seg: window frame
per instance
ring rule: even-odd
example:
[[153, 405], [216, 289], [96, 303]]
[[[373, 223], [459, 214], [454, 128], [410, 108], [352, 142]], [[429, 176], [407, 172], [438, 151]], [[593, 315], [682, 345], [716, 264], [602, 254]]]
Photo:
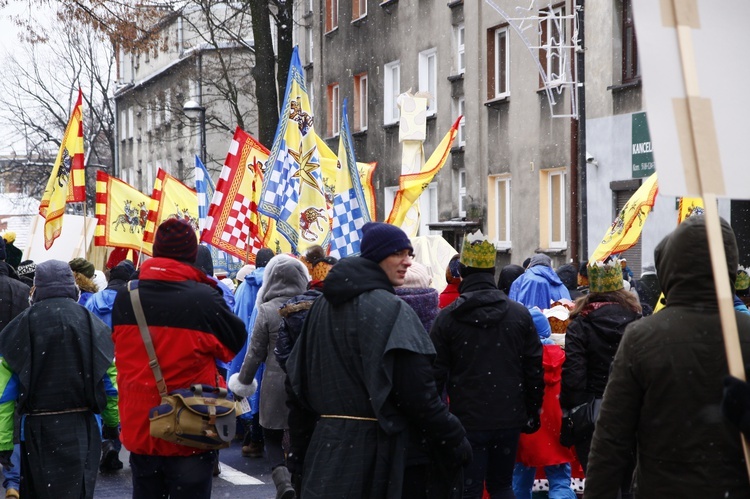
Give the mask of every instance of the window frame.
[[[540, 18], [546, 12], [547, 16], [541, 20], [541, 24], [539, 32], [541, 36], [539, 54], [539, 58], [547, 78], [547, 85], [553, 86], [563, 84], [566, 80], [566, 72], [567, 62], [569, 55], [567, 49], [563, 48], [564, 41], [567, 35], [567, 20], [563, 19], [560, 25], [561, 33], [558, 33], [560, 39], [554, 46], [552, 43], [551, 28], [558, 29], [554, 19], [565, 16], [565, 3], [554, 5], [549, 9], [542, 9], [540, 12]], [[559, 65], [559, 72], [554, 80], [550, 76], [551, 72], [549, 66], [557, 60], [556, 65]], [[541, 81], [539, 86], [544, 87], [544, 81]], [[556, 54], [560, 54], [560, 57], [556, 58]]]
[[455, 26], [456, 54], [456, 62], [457, 74], [461, 75], [465, 74], [466, 67], [465, 46], [465, 23], [461, 23]]
[[621, 13], [622, 17], [621, 46], [621, 83], [629, 83], [641, 80], [641, 69], [638, 54], [637, 35], [636, 35], [632, 9], [632, 0], [622, 0], [622, 9]]
[[[418, 76], [419, 80], [419, 91], [429, 93], [430, 97], [428, 101], [426, 113], [427, 116], [434, 116], [437, 112], [437, 100], [438, 92], [437, 85], [438, 65], [437, 48], [435, 47], [419, 52]], [[431, 59], [434, 63], [431, 69], [430, 64]]]
[[467, 178], [467, 173], [465, 168], [460, 168], [457, 173], [458, 193], [458, 217], [466, 217], [466, 211], [465, 200], [467, 189], [466, 190]]
[[368, 130], [368, 122], [369, 116], [368, 109], [369, 89], [368, 76], [367, 71], [354, 76], [354, 130], [357, 132], [362, 132]]
[[465, 128], [465, 124], [466, 120], [465, 115], [465, 97], [461, 96], [456, 99], [456, 120], [459, 116], [463, 116], [459, 124], [456, 139], [458, 147], [465, 147], [466, 143]]
[[328, 109], [328, 137], [338, 137], [340, 133], [341, 123], [340, 86], [338, 82], [333, 82], [327, 86], [327, 95], [328, 101], [327, 105]]
[[[400, 94], [400, 60], [395, 60], [384, 65], [384, 90], [383, 94], [384, 116], [384, 125], [390, 125], [398, 123], [400, 119], [400, 111], [397, 105], [397, 99]], [[397, 78], [397, 82], [394, 82], [394, 73]], [[394, 88], [399, 90], [394, 92]]]
[[[487, 93], [488, 100], [495, 100], [508, 98], [511, 92], [510, 67], [510, 45], [509, 26], [506, 22], [488, 29], [487, 34], [487, 62], [488, 66], [487, 73], [487, 80], [488, 84]], [[500, 43], [501, 35], [504, 42], [502, 48]]]
[[338, 29], [339, 19], [338, 21], [339, 13], [339, 0], [325, 0], [326, 4], [325, 21], [325, 33], [327, 34], [332, 32]]
[[[540, 229], [542, 232], [540, 239], [543, 245], [553, 249], [563, 249], [567, 248], [566, 218], [567, 211], [566, 180], [566, 167], [541, 170], [542, 177], [542, 181], [540, 197], [541, 206], [540, 219]], [[554, 177], [560, 177], [558, 197], [559, 196], [558, 202], [559, 218], [555, 221], [555, 208]], [[553, 236], [555, 232], [555, 223], [559, 223], [559, 229], [560, 239], [554, 241]]]
[[[495, 194], [495, 218], [494, 222], [495, 238], [495, 246], [503, 248], [510, 248], [512, 245], [512, 239], [511, 235], [512, 227], [511, 197], [512, 193], [512, 179], [510, 175], [498, 175], [493, 177]], [[501, 198], [500, 193], [502, 189], [504, 192], [504, 205], [501, 210]], [[504, 219], [505, 231], [501, 235], [501, 219]], [[500, 184], [505, 184], [502, 188]]]
[[352, 22], [355, 22], [367, 16], [368, 12], [367, 5], [367, 0], [352, 0]]

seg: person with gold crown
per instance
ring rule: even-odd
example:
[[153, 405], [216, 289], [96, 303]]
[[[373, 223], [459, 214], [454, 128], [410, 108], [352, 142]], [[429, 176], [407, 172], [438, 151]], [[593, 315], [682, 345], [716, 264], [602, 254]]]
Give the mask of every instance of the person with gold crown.
[[[641, 306], [636, 296], [624, 289], [621, 263], [616, 257], [604, 262], [598, 261], [588, 266], [589, 293], [578, 299], [570, 315], [571, 321], [567, 327], [565, 343], [565, 360], [562, 371], [562, 386], [560, 396], [561, 407], [568, 411], [583, 405], [601, 401], [607, 382], [611, 365], [627, 325], [641, 317]], [[594, 430], [593, 424], [590, 428], [573, 428], [573, 441], [578, 458], [585, 472], [587, 468], [589, 451]], [[621, 489], [626, 494], [631, 487], [628, 478]]]
[[451, 412], [457, 416], [466, 429], [474, 458], [464, 469], [464, 499], [481, 498], [484, 485], [492, 498], [513, 499], [512, 478], [520, 432], [533, 433], [540, 428], [540, 412], [544, 390], [542, 358], [542, 346], [530, 313], [522, 304], [510, 300], [495, 284], [495, 247], [479, 231], [464, 238], [460, 259], [461, 282], [458, 299], [443, 309], [436, 319], [430, 334], [437, 353], [433, 367], [439, 390], [447, 389]]

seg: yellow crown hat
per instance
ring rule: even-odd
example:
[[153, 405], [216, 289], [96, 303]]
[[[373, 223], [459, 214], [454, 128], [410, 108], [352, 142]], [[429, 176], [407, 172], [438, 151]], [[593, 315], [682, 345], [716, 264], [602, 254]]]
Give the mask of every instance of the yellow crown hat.
[[624, 288], [621, 262], [618, 258], [613, 258], [606, 263], [600, 261], [596, 261], [588, 266], [589, 292], [596, 293], [602, 293], [615, 291]]
[[463, 241], [460, 257], [460, 263], [468, 267], [487, 269], [495, 267], [496, 253], [496, 248], [480, 231], [466, 235]]

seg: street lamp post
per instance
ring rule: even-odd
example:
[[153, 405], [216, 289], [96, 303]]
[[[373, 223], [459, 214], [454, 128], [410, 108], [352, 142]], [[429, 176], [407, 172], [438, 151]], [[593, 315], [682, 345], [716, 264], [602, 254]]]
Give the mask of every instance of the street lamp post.
[[200, 148], [199, 146], [201, 160], [205, 166], [207, 158], [206, 157], [206, 108], [202, 106], [197, 102], [191, 99], [183, 104], [183, 111], [188, 118], [192, 121], [199, 119], [200, 133], [199, 132]]

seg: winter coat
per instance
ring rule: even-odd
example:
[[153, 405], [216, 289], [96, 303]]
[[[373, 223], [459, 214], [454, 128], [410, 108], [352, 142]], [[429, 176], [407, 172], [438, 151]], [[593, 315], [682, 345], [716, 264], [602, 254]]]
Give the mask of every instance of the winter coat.
[[543, 362], [545, 387], [541, 415], [541, 428], [533, 434], [521, 434], [517, 452], [517, 461], [529, 467], [542, 467], [572, 462], [574, 457], [571, 449], [562, 446], [559, 442], [560, 438], [562, 414], [559, 400], [561, 385], [562, 366], [566, 358], [566, 354], [559, 345], [550, 344], [543, 346]]
[[439, 299], [437, 291], [432, 288], [417, 288], [399, 287], [395, 289], [396, 295], [406, 302], [417, 314], [425, 329], [428, 334], [439, 311], [438, 303]]
[[125, 289], [127, 282], [123, 280], [118, 279], [109, 281], [107, 288], [93, 294], [86, 302], [84, 306], [102, 320], [108, 327], [112, 328], [112, 311], [117, 293], [122, 289]]
[[[626, 330], [614, 360], [593, 439], [586, 478], [586, 497], [615, 497], [623, 476], [629, 451], [636, 448], [637, 462], [635, 485], [637, 498], [681, 497], [720, 498], [750, 498], [750, 485], [744, 463], [739, 431], [723, 418], [720, 409], [724, 379], [728, 370], [704, 217], [689, 217], [656, 246], [655, 255], [657, 274], [666, 298], [666, 307], [656, 314], [631, 323]], [[721, 225], [727, 264], [732, 284], [738, 263], [738, 250], [734, 235], [728, 223], [722, 220]], [[750, 315], [735, 312], [743, 358], [750, 359]]]
[[248, 334], [246, 343], [240, 351], [230, 363], [227, 375], [228, 377], [239, 371], [246, 356], [253, 328], [254, 320], [251, 320], [256, 303], [258, 293], [263, 283], [263, 277], [266, 269], [265, 266], [254, 270], [241, 282], [236, 291], [235, 296], [235, 304], [233, 308], [234, 313], [244, 322]]
[[324, 282], [323, 296], [314, 302], [287, 363], [290, 392], [291, 460], [299, 465], [304, 461], [302, 497], [366, 497], [372, 499], [400, 497], [410, 432], [423, 435], [431, 444], [436, 456], [432, 470], [448, 466], [453, 449], [461, 443], [465, 432], [458, 421], [439, 399], [429, 362], [435, 351], [415, 312], [402, 300], [394, 296], [394, 290], [383, 270], [375, 263], [361, 257], [347, 257], [332, 268]]
[[301, 332], [304, 321], [315, 299], [322, 295], [322, 285], [323, 281], [313, 281], [315, 288], [312, 287], [303, 293], [292, 298], [285, 303], [279, 311], [282, 320], [279, 328], [279, 332], [274, 351], [275, 356], [281, 368], [286, 372], [286, 362], [293, 347]]
[[444, 290], [440, 293], [439, 298], [439, 307], [440, 309], [444, 308], [454, 301], [460, 296], [459, 290], [460, 281], [455, 283], [449, 283]]
[[[50, 297], [36, 302], [7, 325], [0, 336], [0, 350], [4, 355], [3, 365], [18, 379], [17, 411], [21, 415], [22, 463], [25, 484], [23, 488], [25, 497], [46, 498], [68, 497], [93, 498], [101, 445], [99, 430], [94, 414], [103, 413], [108, 402], [105, 386], [106, 373], [112, 361], [114, 349], [109, 331], [105, 324], [70, 298]], [[3, 423], [13, 425], [13, 417]]]
[[20, 281], [12, 276], [16, 272], [6, 263], [0, 261], [0, 330], [6, 326], [10, 321], [23, 311], [29, 307], [29, 303], [30, 287]]
[[591, 302], [584, 310], [569, 323], [565, 337], [565, 362], [562, 367], [562, 387], [560, 395], [560, 405], [564, 408], [569, 409], [592, 400], [603, 396], [609, 375], [611, 365], [623, 335], [626, 326], [641, 316], [637, 313], [616, 303], [604, 302]]
[[298, 260], [285, 254], [274, 256], [267, 266], [263, 284], [258, 294], [258, 310], [246, 358], [239, 372], [239, 381], [244, 384], [251, 384], [258, 368], [263, 361], [266, 365], [260, 390], [259, 414], [261, 427], [272, 429], [288, 429], [288, 409], [286, 405], [285, 374], [275, 357], [274, 351], [282, 318], [278, 310], [291, 298], [301, 293], [306, 289], [310, 277], [304, 264]]
[[542, 404], [544, 389], [542, 361], [542, 347], [529, 311], [521, 304], [509, 300], [505, 294], [495, 287], [493, 276], [485, 273], [468, 275], [461, 281], [461, 297], [439, 313], [430, 334], [437, 353], [434, 365], [435, 378], [440, 392], [446, 385], [450, 403], [450, 411], [457, 416], [468, 431], [522, 428], [531, 416], [537, 414]]
[[526, 270], [523, 275], [517, 278], [511, 286], [509, 295], [510, 299], [520, 302], [528, 308], [536, 306], [543, 310], [550, 308], [551, 303], [563, 298], [570, 299], [570, 293], [552, 268], [542, 265], [537, 265]]
[[[156, 257], [146, 261], [140, 268], [139, 281], [133, 283], [138, 286], [141, 301], [156, 353], [168, 391], [185, 388], [193, 384], [224, 385], [216, 367], [215, 359], [230, 361], [245, 342], [246, 334], [243, 322], [230, 311], [219, 291], [212, 286], [213, 282], [202, 271], [191, 265], [168, 258]], [[119, 391], [119, 406], [122, 423], [121, 438], [123, 445], [130, 451], [138, 454], [161, 456], [188, 456], [202, 451], [161, 440], [150, 436], [148, 414], [150, 409], [160, 404], [160, 398], [132, 306], [130, 294], [126, 289], [119, 292], [115, 300], [112, 317]]]
[[661, 294], [661, 290], [657, 275], [653, 273], [642, 275], [640, 279], [635, 282], [635, 287], [642, 303], [647, 303], [653, 311]]

